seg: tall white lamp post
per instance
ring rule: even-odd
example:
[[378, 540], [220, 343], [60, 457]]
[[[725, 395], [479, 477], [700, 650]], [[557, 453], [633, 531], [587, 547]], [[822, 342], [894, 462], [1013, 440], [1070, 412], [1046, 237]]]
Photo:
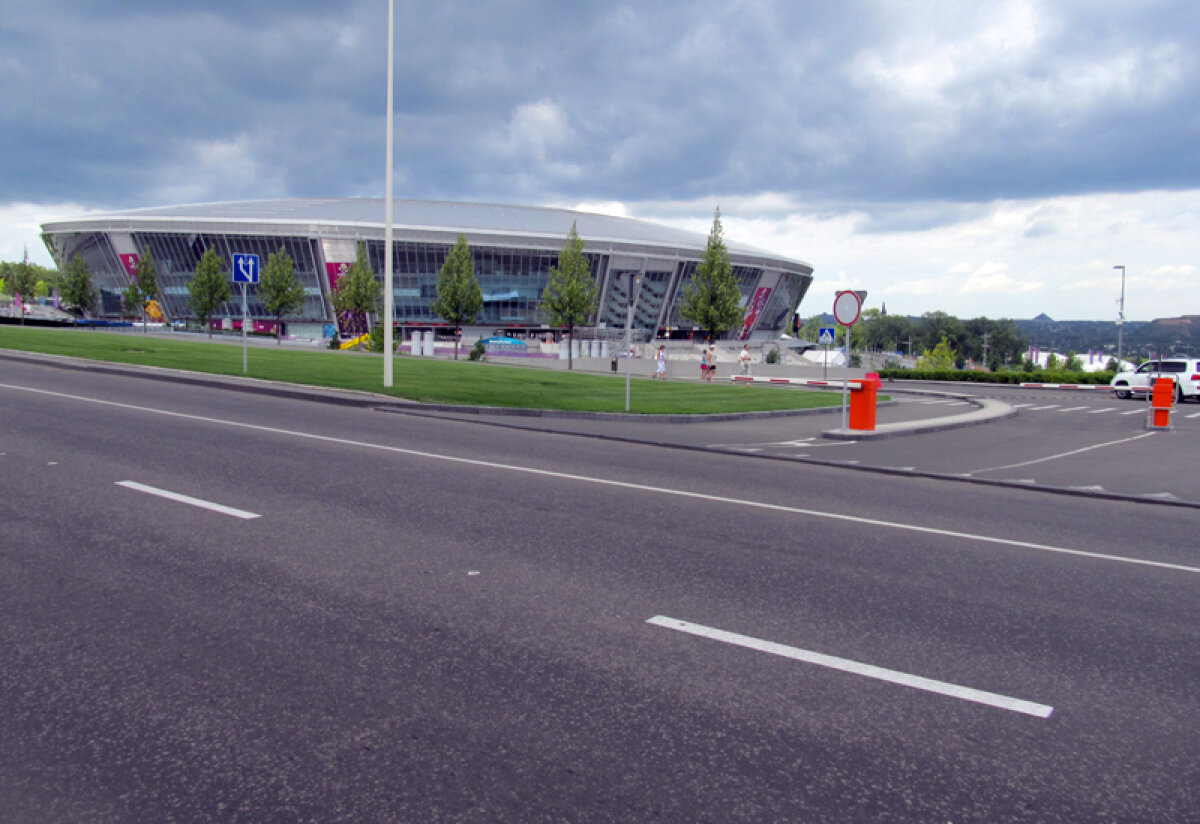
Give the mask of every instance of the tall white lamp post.
[[384, 368], [383, 387], [393, 387], [393, 307], [394, 303], [393, 280], [393, 131], [394, 63], [394, 0], [388, 1], [387, 92], [386, 135], [385, 212], [385, 232], [384, 325]]
[[1117, 372], [1120, 372], [1122, 368], [1123, 342], [1123, 327], [1125, 319], [1124, 314], [1125, 276], [1126, 265], [1117, 265], [1112, 268], [1121, 270], [1122, 274], [1121, 283], [1121, 290], [1119, 303], [1118, 334]]

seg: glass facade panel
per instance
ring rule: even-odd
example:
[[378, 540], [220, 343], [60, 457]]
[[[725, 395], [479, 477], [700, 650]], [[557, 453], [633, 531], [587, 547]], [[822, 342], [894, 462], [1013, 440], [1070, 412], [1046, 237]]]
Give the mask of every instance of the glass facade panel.
[[785, 272], [781, 277], [779, 285], [773, 292], [755, 328], [770, 332], [780, 332], [789, 331], [790, 321], [812, 280], [799, 274]]
[[[327, 315], [322, 297], [312, 240], [299, 237], [222, 235], [191, 233], [135, 233], [133, 238], [140, 255], [148, 245], [154, 257], [162, 296], [160, 301], [169, 319], [194, 318], [188, 303], [187, 287], [205, 250], [212, 247], [220, 257], [234, 292], [234, 299], [214, 312], [214, 319], [226, 317], [242, 318], [241, 284], [232, 284], [232, 255], [237, 254], [255, 254], [259, 256], [260, 272], [265, 269], [270, 255], [282, 249], [293, 259], [295, 275], [305, 289], [306, 301], [294, 318], [309, 320], [323, 320]], [[257, 297], [257, 285], [247, 285], [247, 311], [251, 318], [270, 319]]]
[[62, 233], [54, 235], [51, 242], [58, 267], [62, 269], [77, 253], [87, 265], [99, 294], [96, 310], [99, 315], [120, 316], [122, 295], [129, 282], [125, 269], [112, 246], [107, 233]]
[[[695, 328], [692, 322], [683, 320], [678, 312], [683, 298], [683, 285], [690, 284], [695, 272], [699, 265], [699, 261], [691, 261], [684, 264], [680, 285], [676, 292], [669, 318], [668, 325], [675, 327], [690, 328]], [[758, 267], [732, 266], [733, 277], [737, 280], [740, 294], [740, 305], [746, 306], [753, 292], [763, 273], [762, 269]], [[734, 334], [738, 333], [741, 329], [735, 330]]]
[[[471, 247], [471, 255], [483, 297], [483, 305], [476, 321], [478, 325], [513, 326], [537, 326], [545, 322], [540, 313], [540, 301], [552, 268], [558, 264], [558, 251], [548, 251], [494, 247]], [[397, 323], [420, 324], [445, 322], [431, 313], [430, 305], [437, 297], [437, 276], [451, 249], [452, 245], [395, 241], [393, 254], [394, 317]], [[368, 254], [377, 278], [382, 284], [384, 278], [383, 243], [372, 241], [368, 243]], [[587, 255], [593, 278], [603, 259], [603, 255]]]
[[635, 270], [614, 270], [609, 273], [607, 289], [603, 304], [598, 313], [598, 323], [604, 323], [607, 327], [623, 329], [626, 324], [630, 297], [629, 288], [632, 276], [641, 275], [641, 284], [637, 291], [632, 327], [652, 334], [657, 331], [658, 322], [671, 278], [671, 272], [642, 272]]

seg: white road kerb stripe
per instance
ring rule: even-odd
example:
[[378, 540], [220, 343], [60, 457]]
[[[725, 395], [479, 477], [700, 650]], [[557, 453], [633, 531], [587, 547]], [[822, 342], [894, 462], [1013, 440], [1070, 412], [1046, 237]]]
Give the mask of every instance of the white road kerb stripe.
[[137, 491], [205, 509], [245, 520], [262, 517], [258, 514], [168, 491], [129, 480], [116, 482], [116, 485]]
[[646, 620], [650, 624], [766, 653], [886, 682], [1045, 719], [1053, 713], [1053, 707], [1003, 695], [962, 686], [784, 645], [663, 616], [656, 616]]
[[1196, 574], [1200, 574], [1198, 567], [1092, 552], [1030, 542], [869, 518], [708, 494], [485, 461], [296, 431], [141, 406], [1, 383], [0, 388], [4, 388], [189, 420], [328, 443], [332, 443], [472, 466], [489, 468], [676, 497], [720, 503], [728, 505], [899, 530], [1051, 553]]

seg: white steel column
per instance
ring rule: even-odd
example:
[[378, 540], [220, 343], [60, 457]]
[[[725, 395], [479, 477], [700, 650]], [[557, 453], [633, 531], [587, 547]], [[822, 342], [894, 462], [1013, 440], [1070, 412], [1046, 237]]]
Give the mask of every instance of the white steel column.
[[393, 137], [394, 61], [394, 0], [388, 1], [387, 89], [385, 201], [385, 247], [384, 251], [385, 265], [384, 294], [384, 368], [383, 387], [393, 387], [393, 307], [394, 301], [393, 278]]

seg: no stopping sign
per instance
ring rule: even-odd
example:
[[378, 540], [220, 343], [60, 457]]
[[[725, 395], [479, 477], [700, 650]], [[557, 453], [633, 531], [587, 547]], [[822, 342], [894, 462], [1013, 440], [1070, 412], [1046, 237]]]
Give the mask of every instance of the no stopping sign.
[[853, 326], [859, 318], [861, 310], [861, 301], [859, 296], [855, 291], [845, 290], [837, 293], [834, 304], [833, 313], [837, 323], [847, 327]]

